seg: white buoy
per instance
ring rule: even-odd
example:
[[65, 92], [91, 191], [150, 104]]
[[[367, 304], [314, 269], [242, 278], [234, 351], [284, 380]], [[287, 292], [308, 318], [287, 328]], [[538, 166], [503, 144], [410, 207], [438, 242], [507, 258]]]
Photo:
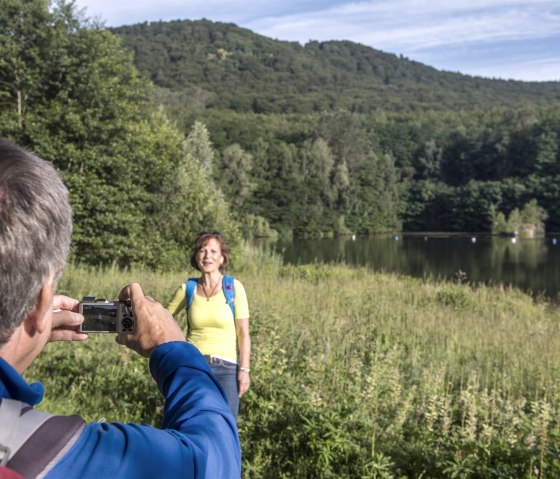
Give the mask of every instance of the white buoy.
[[356, 236], [354, 233], [352, 236], [352, 240], [355, 241], [356, 240]]
[[476, 243], [476, 237], [472, 237], [471, 240], [472, 243]]
[[552, 239], [552, 244], [555, 245], [557, 244], [557, 239], [555, 238]]
[[512, 239], [511, 237], [511, 242], [514, 244], [516, 244], [517, 240], [516, 236], [515, 238], [514, 236]]
[[394, 237], [395, 241], [399, 241], [399, 236], [397, 235]]

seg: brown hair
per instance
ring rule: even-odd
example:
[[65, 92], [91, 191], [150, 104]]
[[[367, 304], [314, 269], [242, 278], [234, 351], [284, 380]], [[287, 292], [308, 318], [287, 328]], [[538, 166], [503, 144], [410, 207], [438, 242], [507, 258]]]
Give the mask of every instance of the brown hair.
[[215, 239], [219, 243], [222, 255], [224, 259], [223, 263], [221, 264], [219, 268], [221, 272], [228, 266], [230, 261], [229, 256], [229, 250], [222, 234], [218, 231], [205, 231], [198, 234], [195, 240], [194, 247], [191, 254], [191, 266], [197, 270], [200, 271], [196, 258], [199, 251], [210, 239]]

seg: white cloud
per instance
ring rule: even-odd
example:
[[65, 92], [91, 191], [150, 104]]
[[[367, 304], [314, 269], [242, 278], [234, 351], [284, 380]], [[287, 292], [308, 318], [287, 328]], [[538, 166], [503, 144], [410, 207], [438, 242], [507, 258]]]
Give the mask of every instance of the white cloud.
[[560, 16], [549, 13], [556, 4], [548, 0], [538, 0], [529, 5], [525, 2], [508, 0], [457, 2], [446, 2], [418, 0], [399, 0], [376, 2], [362, 2], [333, 7], [324, 11], [257, 19], [245, 26], [261, 33], [277, 38], [305, 42], [310, 39], [322, 40], [333, 39], [348, 39], [393, 52], [405, 50], [409, 52], [440, 46], [514, 39], [541, 38], [560, 32]]

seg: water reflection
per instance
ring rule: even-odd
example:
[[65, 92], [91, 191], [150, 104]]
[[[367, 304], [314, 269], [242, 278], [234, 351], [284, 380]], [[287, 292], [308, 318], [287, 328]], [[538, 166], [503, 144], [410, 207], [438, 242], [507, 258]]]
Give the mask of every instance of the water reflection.
[[280, 253], [286, 263], [303, 264], [318, 262], [340, 262], [348, 264], [366, 266], [377, 271], [397, 272], [418, 277], [455, 278], [460, 271], [466, 273], [466, 279], [471, 282], [498, 283], [516, 286], [533, 294], [542, 294], [555, 298], [560, 290], [560, 248], [556, 236], [539, 239], [519, 239], [514, 243], [511, 238], [484, 236], [446, 236], [404, 235], [399, 237], [391, 236], [360, 237], [317, 240], [301, 240], [272, 242], [264, 240], [255, 241], [256, 246]]

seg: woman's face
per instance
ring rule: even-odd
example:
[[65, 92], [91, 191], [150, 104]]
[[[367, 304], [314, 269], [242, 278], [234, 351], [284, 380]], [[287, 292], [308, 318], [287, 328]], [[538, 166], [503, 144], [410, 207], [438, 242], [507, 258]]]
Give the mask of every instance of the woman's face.
[[202, 273], [211, 273], [219, 270], [224, 261], [221, 249], [220, 244], [215, 238], [209, 238], [198, 251], [196, 257], [199, 268]]

